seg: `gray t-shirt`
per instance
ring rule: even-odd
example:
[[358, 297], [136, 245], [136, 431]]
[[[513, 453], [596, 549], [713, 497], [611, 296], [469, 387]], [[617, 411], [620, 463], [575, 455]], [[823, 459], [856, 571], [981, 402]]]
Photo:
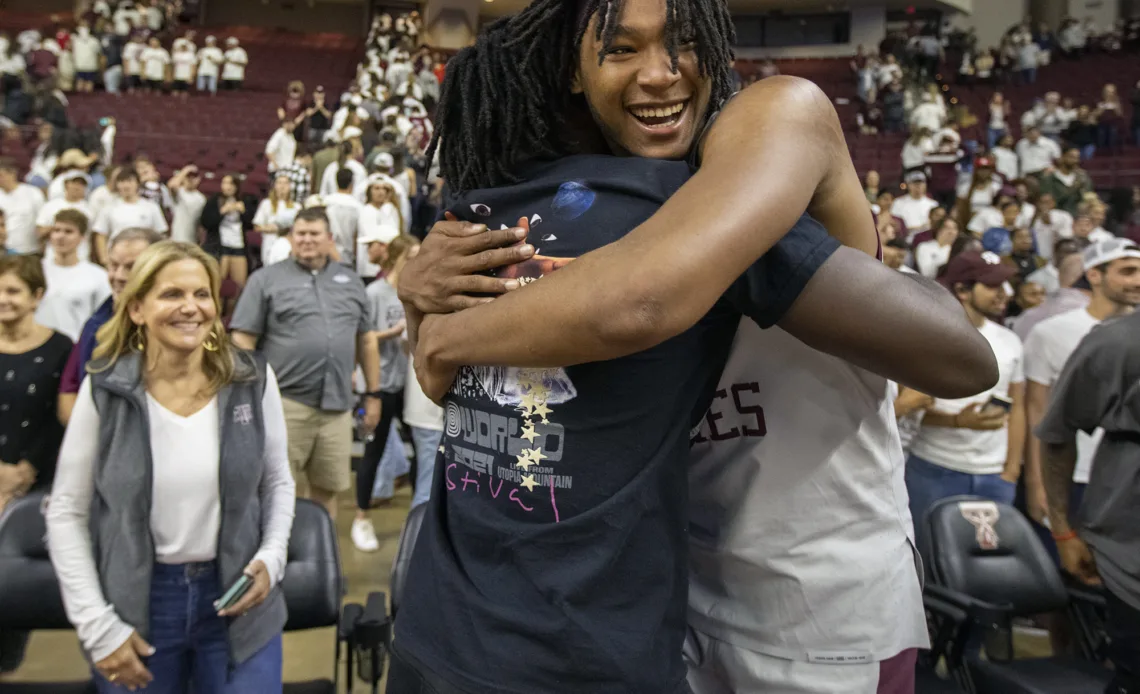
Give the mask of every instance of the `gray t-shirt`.
[[321, 270], [309, 270], [293, 259], [267, 266], [251, 275], [235, 309], [230, 329], [259, 335], [258, 349], [264, 354], [277, 376], [282, 395], [305, 405], [327, 411], [347, 411], [355, 405], [352, 383], [357, 335], [371, 331], [368, 301], [362, 281], [352, 270], [338, 263], [330, 262]]
[[1090, 433], [1099, 426], [1106, 430], [1094, 459], [1090, 479], [1078, 513], [1081, 535], [1093, 550], [1100, 575], [1109, 591], [1134, 608], [1140, 609], [1140, 313], [1103, 322], [1087, 335], [1070, 357], [1054, 387], [1049, 410], [1035, 433], [1045, 443], [1061, 444], [1072, 440], [1078, 430]]
[[[366, 292], [370, 305], [370, 320], [373, 331], [381, 332], [391, 328], [405, 319], [405, 311], [397, 295], [397, 290], [387, 281], [381, 278], [368, 285]], [[405, 388], [408, 366], [408, 357], [404, 349], [402, 336], [398, 336], [380, 342], [381, 367], [380, 390], [389, 393], [397, 393]]]

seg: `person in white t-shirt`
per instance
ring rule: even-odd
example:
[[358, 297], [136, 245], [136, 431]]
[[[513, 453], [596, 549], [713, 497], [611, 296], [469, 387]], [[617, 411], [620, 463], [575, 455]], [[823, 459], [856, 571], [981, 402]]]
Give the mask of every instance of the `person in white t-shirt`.
[[958, 495], [973, 495], [1008, 504], [1013, 503], [1020, 474], [1026, 434], [1023, 349], [1020, 338], [999, 323], [1012, 292], [1008, 282], [1016, 273], [1015, 268], [1003, 264], [997, 255], [987, 252], [967, 251], [951, 259], [939, 281], [956, 295], [968, 317], [990, 344], [998, 363], [1000, 377], [994, 387], [970, 397], [951, 400], [937, 399], [924, 417], [921, 428], [913, 441], [906, 471], [906, 486], [909, 493], [911, 514], [918, 528], [933, 504], [943, 498]]
[[281, 121], [280, 127], [273, 133], [266, 145], [265, 149], [268, 171], [272, 174], [279, 170], [285, 169], [291, 166], [295, 158], [297, 149], [297, 141], [294, 135], [296, 125], [292, 119], [286, 119]]
[[101, 40], [97, 37], [92, 35], [86, 22], [80, 22], [75, 33], [71, 39], [71, 49], [75, 63], [76, 77], [75, 87], [77, 92], [92, 92], [100, 70], [100, 59], [103, 53]]
[[162, 211], [156, 203], [141, 197], [140, 192], [141, 185], [138, 173], [132, 168], [122, 168], [114, 182], [119, 197], [110, 203], [99, 213], [92, 229], [95, 255], [101, 265], [106, 265], [107, 259], [106, 250], [107, 244], [116, 234], [124, 229], [135, 227], [148, 229], [164, 235], [170, 230]]
[[[1091, 299], [1086, 307], [1062, 313], [1042, 321], [1032, 328], [1025, 343], [1025, 367], [1027, 382], [1027, 410], [1030, 424], [1035, 427], [1040, 423], [1048, 407], [1051, 391], [1068, 359], [1083, 338], [1099, 323], [1110, 318], [1130, 313], [1140, 302], [1140, 247], [1130, 240], [1116, 238], [1091, 245], [1083, 251], [1085, 277], [1091, 290]], [[1046, 518], [1048, 507], [1045, 488], [1042, 478], [1040, 440], [1031, 435], [1025, 475], [1028, 516], [1039, 524]], [[1093, 458], [1102, 430], [1090, 434], [1082, 432], [1077, 437], [1078, 460], [1073, 478], [1075, 491], [1080, 494], [1088, 482]], [[1079, 504], [1070, 503], [1069, 510], [1075, 512]], [[1047, 546], [1053, 544], [1050, 537]]]
[[906, 178], [907, 194], [895, 200], [891, 209], [891, 214], [902, 219], [906, 225], [908, 234], [912, 236], [930, 228], [930, 211], [940, 205], [936, 201], [926, 195], [927, 185], [926, 175], [919, 171], [908, 174]]
[[153, 37], [149, 40], [147, 48], [140, 53], [140, 60], [142, 64], [142, 71], [147, 87], [152, 91], [163, 91], [168, 78], [168, 68], [171, 62], [171, 55], [161, 44], [159, 38]]
[[289, 232], [297, 215], [301, 210], [301, 204], [294, 200], [292, 194], [292, 184], [287, 174], [274, 177], [273, 186], [268, 197], [260, 202], [253, 217], [253, 227], [262, 235], [261, 248], [262, 265], [269, 265], [281, 248], [277, 242]]
[[1039, 175], [1049, 168], [1053, 166], [1054, 162], [1061, 157], [1062, 153], [1060, 146], [1054, 140], [1043, 137], [1040, 127], [1033, 126], [1029, 129], [1025, 137], [1017, 144], [1016, 149], [1019, 159], [1021, 176], [1028, 176]]
[[1044, 258], [1052, 258], [1053, 248], [1057, 241], [1063, 238], [1071, 238], [1073, 235], [1074, 217], [1064, 210], [1057, 209], [1054, 196], [1050, 193], [1043, 193], [1038, 197], [1034, 217], [1029, 226], [1038, 242], [1039, 250]]
[[355, 252], [360, 231], [359, 227], [363, 206], [357, 197], [353, 194], [354, 176], [352, 170], [347, 167], [336, 172], [335, 178], [337, 189], [334, 193], [322, 196], [326, 204], [330, 233], [333, 237], [336, 250], [336, 259], [355, 268]]
[[42, 262], [47, 289], [36, 311], [36, 321], [63, 334], [73, 341], [77, 340], [87, 320], [112, 294], [106, 270], [79, 257], [78, 249], [85, 239], [88, 221], [86, 216], [78, 210], [62, 210], [55, 216], [49, 237], [49, 242], [54, 253], [52, 258], [45, 258]]
[[167, 185], [172, 198], [173, 208], [171, 226], [171, 239], [193, 244], [199, 244], [199, 226], [203, 209], [207, 201], [206, 196], [199, 190], [200, 174], [197, 166], [189, 165], [176, 172]]
[[120, 36], [128, 36], [135, 29], [141, 26], [142, 22], [142, 18], [134, 3], [130, 2], [126, 2], [119, 5], [118, 9], [113, 13], [112, 18], [115, 33]]
[[386, 244], [402, 233], [403, 223], [400, 211], [397, 206], [398, 202], [398, 194], [393, 183], [383, 180], [370, 180], [366, 192], [366, 203], [359, 214], [359, 238], [372, 240], [368, 242], [358, 240], [357, 251], [357, 270], [361, 277], [376, 277], [380, 270], [380, 265], [370, 262], [367, 243], [377, 241]]
[[[63, 174], [65, 197], [48, 200], [41, 209], [36, 219], [37, 235], [42, 241], [47, 238], [53, 227], [58, 213], [66, 209], [78, 210], [86, 219], [87, 223], [84, 227], [84, 236], [77, 250], [80, 260], [86, 261], [90, 259], [90, 246], [85, 233], [95, 219], [86, 197], [90, 177], [81, 171], [73, 170]], [[53, 247], [48, 245], [45, 257], [52, 257]]]
[[128, 92], [132, 92], [142, 86], [142, 68], [141, 55], [147, 47], [140, 35], [133, 35], [125, 44], [122, 51], [123, 71]]
[[205, 46], [198, 51], [197, 57], [198, 61], [197, 70], [197, 91], [209, 91], [212, 95], [216, 95], [218, 86], [218, 80], [221, 67], [225, 62], [225, 56], [220, 48], [216, 44], [216, 38], [208, 35], [205, 40]]
[[932, 239], [918, 244], [914, 250], [915, 264], [919, 273], [928, 278], [934, 279], [939, 269], [948, 262], [952, 245], [960, 233], [958, 224], [952, 217], [946, 216], [934, 231]]
[[24, 254], [40, 252], [41, 243], [36, 233], [35, 221], [45, 201], [43, 194], [38, 188], [19, 181], [19, 168], [15, 161], [6, 157], [0, 157], [0, 208], [4, 213], [7, 230], [7, 239], [6, 246], [9, 252]]
[[245, 79], [245, 71], [248, 64], [248, 56], [244, 48], [240, 46], [237, 37], [230, 37], [227, 41], [227, 49], [224, 55], [225, 60], [221, 75], [222, 87], [228, 90], [236, 90], [241, 88]]
[[338, 182], [338, 174], [342, 169], [352, 172], [352, 181], [351, 192], [358, 200], [362, 202], [367, 184], [368, 173], [361, 161], [364, 153], [360, 138], [360, 129], [353, 127], [348, 127], [344, 132], [345, 140], [339, 145], [340, 153], [338, 160], [328, 165], [323, 172], [317, 193], [323, 196], [328, 197], [340, 190]]
[[190, 86], [193, 83], [198, 60], [192, 43], [184, 39], [177, 39], [174, 44], [174, 50], [171, 57], [173, 78], [171, 90], [183, 98], [188, 98]]

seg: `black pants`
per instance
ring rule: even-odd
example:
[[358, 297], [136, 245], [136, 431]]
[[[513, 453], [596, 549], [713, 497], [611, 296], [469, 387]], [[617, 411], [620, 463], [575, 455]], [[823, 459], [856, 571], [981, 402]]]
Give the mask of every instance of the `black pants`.
[[1107, 615], [1106, 630], [1111, 642], [1108, 650], [1108, 654], [1116, 669], [1114, 680], [1105, 691], [1105, 694], [1140, 694], [1140, 611], [1106, 590], [1107, 606]]
[[404, 395], [404, 390], [393, 393], [381, 393], [381, 416], [372, 440], [365, 444], [363, 456], [357, 469], [356, 482], [358, 510], [369, 510], [371, 503], [371, 497], [381, 459], [391, 430], [391, 423], [394, 417], [402, 418]]
[[403, 657], [394, 648], [390, 654], [389, 668], [386, 694], [466, 694], [460, 690], [450, 685], [433, 673]]

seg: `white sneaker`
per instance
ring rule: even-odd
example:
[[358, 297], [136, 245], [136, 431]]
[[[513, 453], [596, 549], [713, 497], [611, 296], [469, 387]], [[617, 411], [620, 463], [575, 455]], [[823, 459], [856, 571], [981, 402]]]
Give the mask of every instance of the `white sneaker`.
[[351, 530], [351, 538], [356, 548], [363, 552], [374, 552], [379, 550], [379, 544], [372, 522], [368, 519], [354, 519]]

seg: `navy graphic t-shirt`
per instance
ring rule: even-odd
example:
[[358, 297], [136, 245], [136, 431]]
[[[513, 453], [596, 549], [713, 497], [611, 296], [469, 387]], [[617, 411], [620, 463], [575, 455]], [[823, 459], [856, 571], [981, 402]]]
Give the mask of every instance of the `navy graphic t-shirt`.
[[[742, 311], [766, 327], [777, 322], [838, 244], [808, 219], [748, 271], [721, 302], [693, 328], [649, 350], [623, 358], [559, 369], [463, 367], [445, 403], [445, 426], [430, 503], [410, 566], [397, 627], [396, 650], [470, 694], [667, 694], [684, 689], [685, 669], [681, 659], [687, 599], [687, 433], [708, 407]], [[466, 193], [449, 208], [457, 217], [498, 228], [528, 218], [536, 257], [500, 273], [532, 282], [583, 254], [617, 240], [650, 217], [691, 175], [685, 162], [583, 155], [535, 166], [518, 185]]]

